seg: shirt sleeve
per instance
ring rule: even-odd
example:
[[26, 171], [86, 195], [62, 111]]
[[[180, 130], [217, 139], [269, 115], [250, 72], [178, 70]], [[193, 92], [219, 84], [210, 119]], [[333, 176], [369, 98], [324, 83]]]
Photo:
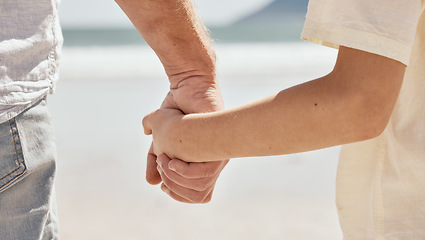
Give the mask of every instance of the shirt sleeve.
[[314, 0], [310, 0], [307, 13], [306, 20], [302, 34], [302, 39], [312, 42], [335, 48], [342, 46], [358, 49], [387, 57], [408, 65], [411, 51], [421, 10], [421, 0]]

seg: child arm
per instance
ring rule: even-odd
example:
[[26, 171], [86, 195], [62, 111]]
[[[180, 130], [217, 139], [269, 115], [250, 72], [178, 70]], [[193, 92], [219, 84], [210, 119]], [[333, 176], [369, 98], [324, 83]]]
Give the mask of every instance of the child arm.
[[144, 120], [144, 125], [146, 134], [153, 133], [155, 149], [173, 158], [183, 159], [188, 162], [197, 161], [209, 161], [240, 157], [278, 155], [312, 150], [369, 139], [377, 136], [385, 129], [397, 99], [404, 75], [405, 65], [392, 59], [358, 50], [341, 46], [334, 70], [329, 74], [325, 76], [282, 91], [269, 97], [241, 107], [213, 113], [183, 115], [177, 111], [157, 111], [147, 116]]

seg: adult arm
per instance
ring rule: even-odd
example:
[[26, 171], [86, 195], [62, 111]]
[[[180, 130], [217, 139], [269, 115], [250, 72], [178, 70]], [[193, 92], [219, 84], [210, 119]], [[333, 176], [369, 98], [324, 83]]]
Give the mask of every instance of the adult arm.
[[[177, 88], [180, 83], [188, 78], [197, 77], [201, 77], [215, 83], [215, 53], [206, 34], [205, 28], [199, 23], [192, 4], [190, 0], [115, 0], [118, 4], [127, 15], [141, 35], [158, 56], [169, 78], [171, 89]], [[216, 110], [211, 107], [210, 110]], [[184, 112], [184, 105], [182, 109]]]
[[366, 52], [341, 46], [334, 70], [329, 74], [323, 77], [282, 91], [274, 95], [248, 105], [215, 113], [183, 115], [177, 111], [169, 110], [157, 111], [144, 118], [145, 134], [153, 133], [155, 147], [159, 154], [163, 152], [170, 156], [195, 162], [230, 158], [254, 156], [276, 155], [307, 151], [322, 148], [364, 140], [378, 136], [385, 129], [397, 99], [404, 75], [405, 65], [392, 59]]
[[[123, 10], [146, 41], [158, 56], [170, 81], [170, 90], [161, 107], [180, 109], [185, 113], [208, 112], [219, 110], [223, 108], [222, 100], [215, 74], [215, 54], [204, 28], [197, 18], [191, 0], [115, 0]], [[171, 160], [165, 157], [158, 159], [151, 146], [148, 156], [146, 177], [148, 182], [152, 184], [157, 184], [164, 180], [168, 183], [160, 187], [174, 199], [184, 202], [208, 202], [211, 198], [216, 179], [228, 161], [223, 161], [211, 163], [187, 164], [176, 159]], [[157, 165], [157, 161], [162, 163], [167, 160], [167, 165], [163, 164], [161, 169]], [[168, 172], [160, 175], [157, 169]], [[171, 171], [168, 167], [169, 162], [175, 171]]]

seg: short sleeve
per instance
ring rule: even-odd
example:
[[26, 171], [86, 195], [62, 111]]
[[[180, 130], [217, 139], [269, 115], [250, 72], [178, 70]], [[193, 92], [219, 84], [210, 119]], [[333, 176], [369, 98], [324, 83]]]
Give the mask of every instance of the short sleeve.
[[421, 10], [421, 0], [314, 0], [310, 0], [307, 13], [306, 20], [302, 34], [302, 39], [327, 46], [337, 48], [341, 45], [369, 52], [387, 57], [408, 65], [412, 46], [415, 38], [416, 29]]

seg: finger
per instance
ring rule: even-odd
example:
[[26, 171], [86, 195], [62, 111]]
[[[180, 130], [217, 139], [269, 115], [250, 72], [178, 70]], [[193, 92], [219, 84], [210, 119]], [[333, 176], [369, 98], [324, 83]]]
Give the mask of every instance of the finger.
[[142, 123], [144, 130], [144, 134], [147, 135], [151, 135], [152, 133], [152, 129], [151, 122], [153, 117], [153, 113], [151, 113], [147, 115], [143, 118]]
[[185, 178], [191, 179], [195, 178], [199, 178], [210, 177], [218, 175], [225, 166], [229, 160], [211, 162], [191, 163], [187, 163], [178, 159], [172, 159], [169, 164], [169, 168]]
[[214, 187], [213, 187], [208, 195], [204, 200], [203, 203], [207, 203], [211, 201], [212, 200], [212, 196], [214, 191]]
[[[166, 185], [165, 187], [165, 184], [161, 184], [161, 190], [175, 200], [180, 202], [187, 203], [194, 203], [176, 194], [168, 189]], [[213, 192], [212, 190], [210, 193], [202, 203], [207, 203], [211, 201]]]
[[185, 188], [171, 181], [164, 175], [162, 171], [160, 171], [160, 173], [163, 183], [170, 191], [169, 195], [171, 196], [171, 192], [193, 203], [203, 203], [210, 193], [212, 191], [213, 187], [211, 187], [204, 191], [196, 191], [191, 189]]
[[153, 143], [151, 146], [149, 150], [147, 158], [146, 177], [147, 182], [153, 185], [155, 185], [161, 183], [161, 177], [157, 169], [157, 165], [156, 161], [157, 157], [154, 153]]
[[180, 202], [187, 203], [192, 203], [192, 202], [170, 191], [165, 185], [166, 184], [161, 184], [161, 190], [175, 200]]
[[214, 185], [217, 179], [218, 175], [210, 176], [212, 177], [199, 178], [195, 178], [189, 179], [184, 177], [169, 169], [168, 165], [169, 167], [170, 159], [164, 154], [162, 154], [158, 156], [157, 160], [157, 164], [160, 166], [163, 173], [169, 180], [183, 187], [198, 191], [204, 191], [211, 187], [213, 185]]

